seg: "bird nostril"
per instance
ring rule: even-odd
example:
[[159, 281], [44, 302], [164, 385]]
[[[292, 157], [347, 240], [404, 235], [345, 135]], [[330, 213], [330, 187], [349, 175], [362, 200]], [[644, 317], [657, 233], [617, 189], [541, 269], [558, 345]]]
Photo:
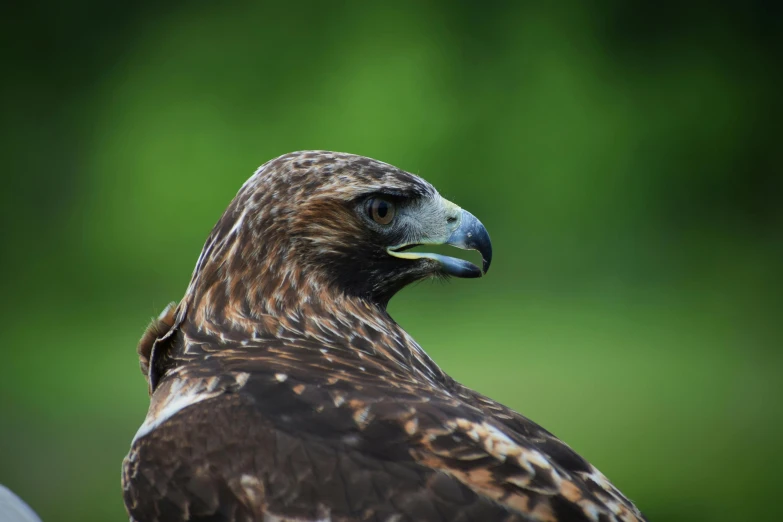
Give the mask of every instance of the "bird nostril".
[[448, 223], [451, 224], [457, 221], [457, 218], [455, 217], [448, 217], [447, 220]]

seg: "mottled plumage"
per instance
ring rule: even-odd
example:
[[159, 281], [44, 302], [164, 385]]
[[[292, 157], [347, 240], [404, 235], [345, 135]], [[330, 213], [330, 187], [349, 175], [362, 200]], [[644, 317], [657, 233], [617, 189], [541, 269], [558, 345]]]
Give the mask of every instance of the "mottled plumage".
[[514, 411], [463, 386], [445, 374], [386, 312], [387, 301], [406, 284], [428, 277], [450, 275], [473, 277], [483, 273], [476, 266], [453, 258], [404, 251], [412, 245], [441, 243], [480, 250], [487, 270], [492, 252], [485, 229], [473, 216], [443, 198], [424, 180], [384, 163], [354, 155], [313, 151], [288, 154], [264, 164], [243, 186], [207, 240], [183, 299], [163, 312], [139, 343], [139, 356], [151, 393], [151, 407], [123, 465], [124, 500], [132, 520], [140, 522], [193, 520], [206, 521], [466, 521], [642, 521], [642, 514], [597, 470], [550, 433]]

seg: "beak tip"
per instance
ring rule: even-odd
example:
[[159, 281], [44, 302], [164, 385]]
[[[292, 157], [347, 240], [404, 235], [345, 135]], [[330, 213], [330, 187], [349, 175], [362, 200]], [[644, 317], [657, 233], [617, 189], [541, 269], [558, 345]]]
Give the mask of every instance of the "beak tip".
[[492, 260], [493, 255], [491, 242], [488, 234], [484, 228], [485, 240], [481, 246], [480, 251], [482, 258], [482, 269], [483, 275], [487, 273], [490, 267]]
[[482, 271], [483, 275], [486, 275], [490, 266], [491, 262], [491, 258], [487, 259], [482, 259]]

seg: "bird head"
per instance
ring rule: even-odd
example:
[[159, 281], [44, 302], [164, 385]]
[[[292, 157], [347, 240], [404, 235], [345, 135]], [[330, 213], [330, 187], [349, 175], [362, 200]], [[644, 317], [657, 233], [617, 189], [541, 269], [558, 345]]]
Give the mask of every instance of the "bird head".
[[[239, 277], [243, 286], [274, 294], [277, 300], [284, 301], [303, 284], [357, 296], [385, 305], [392, 296], [407, 284], [430, 277], [478, 277], [486, 273], [491, 261], [491, 243], [485, 227], [470, 213], [442, 197], [433, 186], [419, 177], [382, 162], [355, 155], [316, 151], [306, 151], [284, 155], [265, 164], [245, 183], [216, 226], [206, 244], [193, 276]], [[477, 250], [482, 256], [482, 268], [462, 259], [428, 252], [411, 252], [411, 248], [420, 245], [451, 245], [457, 248]]]

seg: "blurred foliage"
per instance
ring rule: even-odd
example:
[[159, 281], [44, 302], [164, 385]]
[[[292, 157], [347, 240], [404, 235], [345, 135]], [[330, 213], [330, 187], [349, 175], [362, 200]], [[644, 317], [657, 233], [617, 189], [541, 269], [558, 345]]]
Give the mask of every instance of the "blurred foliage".
[[393, 300], [390, 311], [455, 378], [510, 405], [552, 430], [598, 466], [655, 521], [767, 520], [780, 487], [783, 380], [783, 157], [780, 152], [781, 8], [768, 2], [733, 4], [628, 3], [418, 2], [368, 3], [148, 2], [78, 2], [5, 6], [2, 18], [2, 192], [2, 379], [0, 383], [0, 482], [19, 493], [46, 520], [125, 520], [119, 484], [120, 463], [149, 403], [133, 349], [148, 319], [182, 294], [208, 230], [254, 167], [280, 154], [298, 149], [330, 149], [372, 156], [424, 176], [449, 197], [480, 217], [492, 234], [496, 259], [486, 280], [416, 285]]

